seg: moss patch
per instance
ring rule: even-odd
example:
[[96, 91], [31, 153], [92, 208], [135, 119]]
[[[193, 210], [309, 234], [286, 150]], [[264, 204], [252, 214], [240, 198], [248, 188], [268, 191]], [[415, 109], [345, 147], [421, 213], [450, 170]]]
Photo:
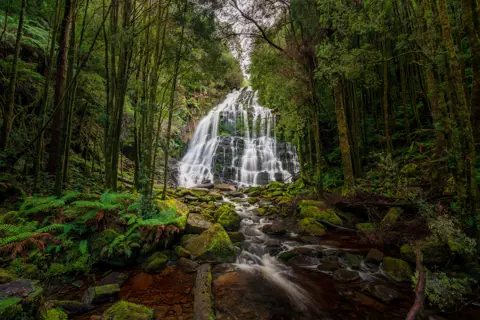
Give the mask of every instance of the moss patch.
[[388, 212], [382, 220], [381, 223], [382, 226], [389, 226], [395, 223], [399, 218], [403, 212], [403, 209], [402, 209], [398, 207], [391, 207]]
[[150, 273], [158, 273], [160, 272], [167, 266], [169, 258], [168, 255], [162, 252], [157, 252], [151, 256], [148, 260], [145, 266], [145, 270]]
[[4, 284], [12, 281], [17, 279], [16, 275], [8, 270], [4, 269], [0, 269], [0, 284]]
[[40, 312], [40, 317], [38, 317], [42, 320], [68, 320], [68, 317], [66, 313], [60, 308], [54, 308], [50, 309], [44, 310]]
[[373, 232], [377, 230], [378, 226], [378, 224], [373, 222], [371, 223], [360, 223], [356, 224], [356, 229], [366, 233], [371, 232]]
[[326, 233], [325, 227], [319, 222], [317, 221], [313, 218], [305, 218], [301, 220], [300, 220], [298, 224], [298, 228], [301, 234], [307, 234], [315, 236], [320, 236]]
[[219, 207], [215, 213], [215, 217], [218, 223], [220, 223], [226, 230], [233, 231], [237, 230], [240, 226], [241, 218], [235, 210], [234, 206], [230, 204], [226, 203]]
[[228, 235], [222, 226], [218, 222], [198, 236], [188, 241], [186, 248], [195, 258], [203, 260], [221, 262], [232, 262], [235, 258], [235, 254], [234, 247]]
[[154, 311], [144, 306], [124, 301], [120, 301], [108, 309], [103, 313], [103, 320], [128, 320], [132, 319], [137, 320], [150, 320], [154, 318]]
[[390, 257], [384, 257], [382, 264], [382, 270], [391, 278], [397, 281], [407, 280], [406, 281], [410, 280], [413, 274], [409, 264], [402, 260]]
[[177, 219], [173, 223], [182, 231], [186, 230], [185, 229], [189, 213], [189, 209], [187, 205], [180, 201], [172, 198], [167, 200], [156, 200], [156, 205], [160, 211], [164, 211], [175, 210], [176, 215]]

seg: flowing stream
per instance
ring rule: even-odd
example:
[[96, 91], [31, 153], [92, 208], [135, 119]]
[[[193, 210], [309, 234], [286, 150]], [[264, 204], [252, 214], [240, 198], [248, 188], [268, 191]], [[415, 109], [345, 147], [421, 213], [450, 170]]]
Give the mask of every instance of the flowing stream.
[[189, 187], [207, 183], [220, 182], [234, 183], [240, 186], [250, 186], [267, 184], [271, 181], [290, 182], [292, 176], [299, 172], [299, 164], [295, 147], [288, 143], [278, 141], [275, 133], [276, 117], [271, 110], [260, 106], [258, 102], [257, 95], [251, 88], [245, 88], [229, 94], [224, 101], [211, 110], [199, 123], [190, 142], [188, 150], [180, 163], [178, 181], [180, 186]]

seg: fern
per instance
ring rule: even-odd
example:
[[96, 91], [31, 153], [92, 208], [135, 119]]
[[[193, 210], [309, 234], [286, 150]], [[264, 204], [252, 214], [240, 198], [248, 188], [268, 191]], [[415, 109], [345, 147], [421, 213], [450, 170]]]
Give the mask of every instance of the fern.
[[66, 194], [60, 198], [62, 200], [66, 203], [70, 203], [72, 201], [77, 199], [82, 193], [79, 191], [73, 191]]
[[76, 201], [72, 203], [72, 207], [73, 206], [77, 208], [86, 208], [102, 210], [112, 210], [116, 209], [116, 206], [111, 204], [106, 204], [101, 202], [91, 201], [85, 201], [81, 200], [83, 201]]
[[63, 207], [66, 203], [62, 200], [58, 199], [54, 199], [54, 200], [47, 202], [42, 203], [35, 206], [25, 211], [26, 214], [32, 214], [40, 212], [47, 212], [51, 210], [52, 209]]

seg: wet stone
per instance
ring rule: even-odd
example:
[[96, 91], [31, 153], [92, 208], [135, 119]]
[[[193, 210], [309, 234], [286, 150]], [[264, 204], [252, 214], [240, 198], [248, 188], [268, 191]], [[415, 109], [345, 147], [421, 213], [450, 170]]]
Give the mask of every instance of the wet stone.
[[354, 271], [342, 269], [343, 270], [338, 270], [334, 272], [334, 278], [339, 281], [344, 282], [351, 282], [360, 279], [360, 276], [358, 272], [356, 271]]
[[184, 271], [187, 273], [191, 273], [196, 272], [199, 266], [199, 264], [189, 259], [183, 258], [181, 258], [178, 262], [178, 266]]
[[398, 298], [399, 298], [399, 293], [395, 290], [390, 288], [383, 285], [372, 285], [368, 287], [370, 293], [375, 297], [386, 303], [388, 303]]
[[361, 256], [349, 253], [345, 253], [342, 258], [342, 264], [348, 267], [355, 269], [359, 269], [362, 261], [362, 257]]
[[128, 275], [124, 273], [116, 272], [112, 272], [101, 280], [99, 284], [99, 286], [102, 286], [112, 284], [117, 284], [120, 286], [121, 286], [125, 283], [128, 278]]
[[279, 223], [272, 223], [274, 224], [269, 224], [262, 227], [262, 231], [267, 234], [274, 235], [282, 235], [286, 234], [287, 230], [286, 230], [285, 226]]
[[384, 255], [382, 252], [377, 249], [373, 249], [375, 248], [371, 249], [370, 250], [365, 259], [365, 263], [371, 263], [379, 265], [382, 262]]
[[326, 261], [320, 263], [317, 268], [319, 271], [328, 272], [332, 272], [339, 269], [340, 267], [338, 263], [336, 262], [332, 262]]
[[317, 258], [303, 255], [299, 255], [297, 256], [292, 258], [288, 260], [288, 264], [294, 266], [311, 266], [318, 265], [320, 262], [321, 261]]
[[328, 248], [321, 251], [321, 252], [323, 256], [335, 256], [339, 255], [342, 251], [340, 249], [334, 248]]

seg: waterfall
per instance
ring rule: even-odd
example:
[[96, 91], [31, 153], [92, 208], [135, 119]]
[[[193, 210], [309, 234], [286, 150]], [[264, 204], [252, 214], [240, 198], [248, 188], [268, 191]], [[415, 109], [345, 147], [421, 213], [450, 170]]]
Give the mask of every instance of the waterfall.
[[294, 174], [299, 173], [299, 164], [295, 147], [289, 143], [277, 141], [275, 133], [276, 118], [272, 111], [259, 105], [256, 92], [249, 88], [245, 88], [241, 90], [236, 90], [227, 95], [224, 101], [211, 110], [199, 123], [190, 142], [187, 152], [179, 164], [179, 185], [185, 187], [192, 187], [204, 183], [220, 182], [237, 184], [241, 187], [248, 186], [263, 185], [273, 181], [289, 182]]

